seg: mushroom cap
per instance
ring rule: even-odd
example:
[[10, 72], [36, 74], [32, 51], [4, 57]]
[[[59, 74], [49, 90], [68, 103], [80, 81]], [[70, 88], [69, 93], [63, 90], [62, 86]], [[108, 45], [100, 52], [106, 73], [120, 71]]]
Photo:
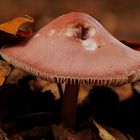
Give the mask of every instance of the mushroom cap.
[[55, 19], [45, 26], [34, 35], [31, 39], [27, 41], [14, 46], [7, 46], [2, 48], [0, 53], [3, 58], [7, 61], [15, 66], [20, 68], [32, 74], [40, 77], [43, 79], [49, 80], [54, 82], [73, 81], [77, 80], [80, 82], [91, 83], [95, 85], [120, 85], [129, 82], [133, 82], [140, 79], [140, 52], [134, 50], [126, 46], [116, 39], [108, 32], [104, 28], [100, 23], [93, 18], [87, 14], [78, 12], [73, 12], [61, 16]]

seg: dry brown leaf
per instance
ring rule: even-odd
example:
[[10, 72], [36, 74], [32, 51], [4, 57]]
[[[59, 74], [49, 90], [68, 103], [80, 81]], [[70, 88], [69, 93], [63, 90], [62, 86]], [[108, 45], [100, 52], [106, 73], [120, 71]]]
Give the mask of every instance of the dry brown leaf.
[[11, 68], [9, 64], [7, 62], [0, 60], [0, 86], [2, 86], [5, 80], [5, 76], [6, 78], [9, 74], [11, 70]]
[[121, 86], [115, 87], [112, 88], [112, 90], [116, 93], [117, 93], [118, 96], [120, 101], [124, 101], [130, 98], [134, 95], [133, 92], [132, 86], [129, 82], [128, 84], [125, 84]]
[[81, 104], [89, 94], [89, 93], [93, 86], [89, 84], [90, 85], [82, 84], [81, 82], [78, 96], [78, 104]]
[[53, 94], [55, 96], [55, 100], [60, 99], [60, 96], [57, 84], [55, 83], [50, 83], [49, 81], [43, 80], [39, 78], [38, 78], [31, 80], [29, 83], [30, 86], [33, 91], [40, 89], [43, 93], [44, 92], [50, 90]]
[[127, 137], [122, 133], [120, 131], [110, 127], [103, 126], [99, 124], [93, 120], [93, 122], [97, 128], [98, 128], [100, 137], [104, 140], [134, 140], [132, 137], [128, 135], [128, 137]]
[[118, 140], [113, 136], [105, 129], [100, 125], [94, 121], [95, 126], [98, 128], [100, 137], [104, 140]]
[[138, 93], [140, 94], [140, 81], [138, 81], [134, 83], [133, 87], [137, 92]]
[[17, 18], [16, 18], [12, 20], [2, 24], [0, 24], [0, 46], [2, 46], [6, 44], [13, 43], [17, 43], [15, 42], [20, 41], [31, 37], [32, 33], [32, 31], [30, 27], [30, 25], [35, 21], [30, 17], [19, 17]]
[[92, 140], [92, 131], [89, 129], [85, 129], [75, 134], [75, 133], [65, 128], [61, 125], [57, 126], [58, 125], [52, 125], [52, 129], [56, 140]]
[[133, 49], [138, 50], [136, 51], [140, 51], [140, 42], [130, 42], [125, 40], [121, 40], [121, 42]]
[[7, 138], [7, 134], [0, 129], [0, 140], [10, 140]]
[[30, 18], [19, 17], [17, 18], [16, 18], [12, 20], [2, 24], [0, 24], [0, 30], [7, 33], [11, 34], [16, 35], [21, 25], [28, 23], [33, 23], [34, 21], [32, 18], [28, 19]]
[[0, 85], [1, 87], [4, 83], [5, 79], [5, 77], [0, 77]]
[[6, 83], [10, 83], [14, 84], [18, 82], [18, 81], [24, 77], [30, 75], [28, 74], [22, 70], [17, 68], [13, 68], [11, 72], [8, 76], [6, 82]]
[[121, 140], [135, 140], [129, 135], [127, 135], [127, 137], [122, 133], [119, 131], [113, 128], [109, 127], [106, 127], [105, 125], [105, 129], [118, 140], [118, 139]]

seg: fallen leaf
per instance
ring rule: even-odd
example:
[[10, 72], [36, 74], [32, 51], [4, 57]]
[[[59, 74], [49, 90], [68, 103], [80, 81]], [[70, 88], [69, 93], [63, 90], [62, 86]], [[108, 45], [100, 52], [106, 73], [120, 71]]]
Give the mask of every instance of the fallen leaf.
[[103, 140], [134, 140], [131, 136], [127, 135], [127, 137], [122, 133], [120, 131], [110, 127], [103, 126], [99, 124], [93, 120], [93, 122], [98, 129], [99, 130], [99, 134], [102, 139]]
[[5, 77], [0, 77], [0, 86], [2, 86], [5, 80]]
[[137, 92], [138, 93], [140, 94], [140, 81], [138, 81], [134, 83], [133, 86], [133, 87]]
[[121, 140], [135, 140], [129, 135], [125, 136], [124, 134], [117, 130], [113, 128], [105, 126], [105, 129], [118, 140], [118, 139]]
[[6, 82], [7, 84], [11, 83], [9, 84], [14, 84], [18, 83], [18, 81], [24, 77], [28, 76], [29, 74], [25, 72], [20, 69], [16, 68], [13, 68], [11, 72], [8, 76]]
[[6, 78], [9, 74], [11, 70], [11, 68], [9, 64], [7, 62], [0, 60], [0, 86], [2, 86], [5, 80], [5, 76]]
[[7, 138], [7, 134], [0, 129], [0, 140], [10, 140]]
[[17, 33], [17, 36], [19, 36], [23, 38], [29, 38], [32, 34], [32, 30], [30, 28], [27, 32], [19, 30]]
[[34, 21], [34, 20], [30, 18], [29, 20], [29, 18], [19, 17], [17, 18], [16, 18], [12, 20], [7, 22], [0, 25], [0, 30], [7, 33], [11, 34], [16, 35], [21, 25], [22, 26], [24, 24], [29, 23], [33, 23]]
[[121, 40], [122, 43], [138, 51], [140, 51], [140, 42], [130, 42], [123, 40]]
[[12, 140], [24, 140], [23, 137], [17, 134], [16, 134], [11, 137], [9, 138]]
[[58, 125], [52, 125], [52, 130], [54, 134], [56, 140], [92, 140], [92, 130], [88, 129], [85, 129], [77, 133], [73, 132], [72, 131], [65, 128], [61, 125], [56, 126]]
[[78, 97], [78, 104], [81, 104], [89, 94], [90, 90], [92, 89], [92, 85], [88, 84], [90, 85], [82, 84], [80, 84], [79, 92]]
[[35, 21], [30, 17], [31, 18], [27, 17], [20, 17], [16, 18], [12, 20], [2, 24], [0, 24], [0, 46], [2, 46], [6, 44], [11, 43], [25, 39], [31, 37], [32, 33], [32, 30], [30, 28], [30, 24], [31, 24]]
[[104, 128], [100, 125], [94, 121], [95, 126], [98, 128], [100, 137], [104, 140], [118, 140], [113, 136]]
[[134, 96], [133, 91], [132, 85], [129, 83], [119, 86], [113, 87], [112, 86], [112, 90], [118, 95], [120, 101], [124, 101]]

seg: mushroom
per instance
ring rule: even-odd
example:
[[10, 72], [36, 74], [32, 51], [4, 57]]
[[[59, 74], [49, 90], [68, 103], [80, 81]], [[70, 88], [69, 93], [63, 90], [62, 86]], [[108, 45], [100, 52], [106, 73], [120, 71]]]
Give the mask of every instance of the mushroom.
[[59, 17], [55, 19], [36, 33], [31, 39], [27, 41], [14, 46], [7, 46], [2, 48], [0, 52], [2, 57], [7, 61], [15, 66], [43, 79], [48, 80], [52, 82], [61, 83], [66, 82], [62, 106], [61, 115], [61, 119], [68, 127], [73, 128], [75, 127], [76, 115], [76, 110], [77, 100], [79, 88], [80, 83], [87, 84], [97, 85], [104, 86], [110, 86], [121, 85], [129, 82], [133, 82], [140, 79], [140, 52], [139, 52], [128, 47], [119, 41], [115, 38], [108, 32], [104, 28], [99, 22], [87, 14], [78, 12], [72, 12]]

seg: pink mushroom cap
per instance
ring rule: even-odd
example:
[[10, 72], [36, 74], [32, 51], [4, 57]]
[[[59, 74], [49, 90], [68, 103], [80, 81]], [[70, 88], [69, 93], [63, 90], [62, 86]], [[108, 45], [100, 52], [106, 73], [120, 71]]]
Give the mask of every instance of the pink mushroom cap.
[[104, 28], [99, 22], [87, 14], [78, 12], [73, 12], [61, 16], [55, 19], [45, 26], [40, 30], [29, 40], [13, 46], [6, 46], [2, 48], [0, 52], [2, 57], [7, 61], [15, 66], [43, 79], [49, 80], [53, 82], [63, 82], [68, 80], [73, 81], [77, 80], [80, 82], [91, 83], [95, 85], [120, 85], [129, 82], [133, 82], [140, 79], [140, 52], [139, 52], [128, 47], [119, 41], [115, 38], [107, 31]]

